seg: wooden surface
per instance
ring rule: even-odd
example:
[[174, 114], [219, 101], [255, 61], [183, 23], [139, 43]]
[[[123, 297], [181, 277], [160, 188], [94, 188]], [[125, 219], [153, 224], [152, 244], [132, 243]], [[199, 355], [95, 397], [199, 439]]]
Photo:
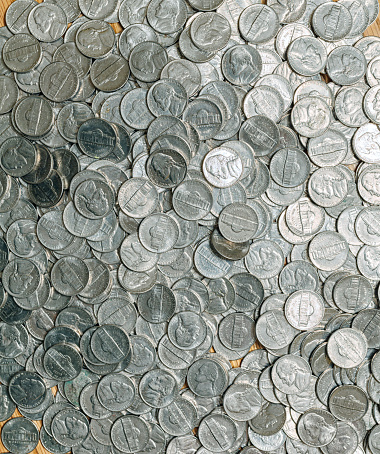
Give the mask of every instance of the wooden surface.
[[[372, 35], [376, 36], [380, 36], [380, 18], [378, 18], [375, 23], [374, 23], [364, 32], [364, 36], [368, 36]], [[5, 21], [4, 21], [6, 10], [13, 0], [0, 0], [0, 27], [5, 25]], [[31, 454], [48, 454], [39, 441], [37, 448]], [[123, 31], [121, 25], [117, 23], [112, 25], [116, 33]], [[239, 367], [241, 360], [236, 361], [231, 361], [232, 367]], [[3, 445], [0, 439], [0, 452], [7, 452]], [[21, 416], [17, 409], [11, 418]], [[39, 429], [41, 426], [41, 421], [35, 421], [35, 422]], [[0, 422], [0, 434], [1, 432], [1, 428], [5, 422]], [[254, 350], [258, 346], [254, 345], [251, 350]], [[42, 0], [36, 0], [40, 2]], [[57, 390], [52, 390], [55, 392]]]

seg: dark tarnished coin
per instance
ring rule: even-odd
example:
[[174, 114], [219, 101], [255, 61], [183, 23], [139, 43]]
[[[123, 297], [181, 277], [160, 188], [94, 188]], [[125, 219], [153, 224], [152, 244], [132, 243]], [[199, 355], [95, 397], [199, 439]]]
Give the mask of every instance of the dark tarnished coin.
[[146, 164], [147, 174], [151, 182], [157, 186], [164, 188], [172, 188], [180, 184], [186, 176], [187, 168], [185, 159], [181, 153], [173, 149], [164, 148], [166, 149], [160, 149], [151, 154]]
[[38, 96], [29, 96], [21, 99], [15, 106], [12, 112], [15, 125], [20, 132], [31, 138], [38, 138], [48, 133], [53, 126], [54, 116], [53, 110], [51, 105], [45, 98]]
[[329, 397], [329, 407], [332, 414], [338, 419], [344, 421], [356, 421], [365, 416], [368, 406], [368, 399], [366, 394], [360, 387], [349, 385], [344, 385], [338, 387], [332, 391]]
[[5, 140], [0, 147], [0, 162], [2, 167], [7, 174], [16, 177], [21, 177], [30, 173], [35, 167], [37, 160], [37, 154], [36, 147], [28, 140], [22, 137], [12, 137]]
[[104, 120], [95, 118], [84, 121], [79, 128], [78, 133], [78, 144], [82, 151], [87, 155], [94, 158], [104, 158], [114, 150], [116, 145], [117, 139], [116, 132], [112, 125]]
[[45, 383], [41, 377], [37, 373], [33, 372], [22, 371], [15, 374], [9, 382], [9, 393], [13, 401], [18, 405], [22, 406], [23, 408], [30, 409], [41, 404], [45, 398], [47, 391]]

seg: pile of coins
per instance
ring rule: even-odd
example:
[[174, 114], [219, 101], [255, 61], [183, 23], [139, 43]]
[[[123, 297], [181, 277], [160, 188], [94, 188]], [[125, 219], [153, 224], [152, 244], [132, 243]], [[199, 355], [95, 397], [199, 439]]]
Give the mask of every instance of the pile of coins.
[[[46, 0], [16, 0], [6, 11], [6, 27], [0, 28], [0, 225], [2, 232], [0, 240], [0, 421], [5, 421], [0, 434], [4, 447], [15, 454], [28, 454], [41, 442], [47, 452], [82, 454], [259, 454], [265, 452], [280, 454], [380, 454], [380, 316], [378, 287], [380, 273], [380, 38], [362, 34], [380, 12], [377, 0], [268, 0], [266, 5], [254, 0]], [[110, 24], [117, 22], [124, 28], [117, 35]], [[23, 417], [10, 418], [17, 408]], [[43, 421], [40, 432], [33, 421]]]

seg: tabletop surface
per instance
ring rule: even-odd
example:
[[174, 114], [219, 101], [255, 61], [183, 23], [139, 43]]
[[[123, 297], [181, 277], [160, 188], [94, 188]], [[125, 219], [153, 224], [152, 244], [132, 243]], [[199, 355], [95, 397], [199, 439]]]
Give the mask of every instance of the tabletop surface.
[[[380, 36], [380, 14], [376, 21], [370, 26], [367, 29], [364, 33], [364, 36]], [[4, 20], [6, 11], [8, 7], [14, 0], [0, 0], [0, 27], [6, 25]], [[39, 441], [37, 448], [30, 454], [49, 454], [49, 452], [43, 448], [43, 447]], [[111, 24], [114, 29], [116, 33], [118, 33], [123, 30], [119, 23], [114, 23], [116, 24]], [[231, 361], [232, 367], [239, 367], [241, 360]], [[7, 452], [3, 445], [0, 439], [0, 452]], [[16, 408], [12, 418], [13, 418], [21, 415]], [[41, 421], [34, 421], [39, 429], [41, 426]], [[1, 432], [1, 428], [6, 421], [0, 423], [0, 434]], [[254, 350], [258, 346], [254, 345], [251, 350]], [[56, 391], [53, 387], [54, 394]], [[41, 2], [40, 0], [36, 1]]]

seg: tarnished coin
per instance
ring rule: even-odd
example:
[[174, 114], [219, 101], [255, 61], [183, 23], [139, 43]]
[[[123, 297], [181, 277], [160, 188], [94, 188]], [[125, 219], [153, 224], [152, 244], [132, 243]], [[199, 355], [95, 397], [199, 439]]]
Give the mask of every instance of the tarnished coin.
[[61, 102], [72, 98], [77, 91], [79, 86], [79, 81], [77, 73], [73, 66], [64, 62], [53, 62], [45, 67], [41, 73], [40, 78], [40, 85], [42, 93], [50, 100], [56, 102]]
[[57, 261], [53, 267], [51, 277], [53, 285], [58, 292], [64, 295], [71, 296], [78, 294], [85, 288], [89, 281], [89, 270], [85, 262], [76, 257], [64, 257]]
[[18, 89], [17, 85], [10, 77], [4, 76], [0, 76], [0, 90], [1, 96], [3, 100], [0, 106], [0, 113], [3, 114], [9, 112], [13, 107], [17, 101], [18, 97]]
[[16, 404], [28, 409], [30, 409], [42, 403], [45, 398], [47, 391], [45, 383], [41, 377], [35, 372], [22, 371], [15, 374], [9, 382], [9, 392], [12, 399]]
[[91, 347], [94, 354], [98, 360], [108, 364], [113, 364], [118, 363], [124, 359], [128, 355], [130, 348], [130, 344], [128, 336], [123, 329], [116, 325], [103, 325], [96, 330], [91, 337]]
[[106, 92], [111, 91], [115, 91], [121, 88], [126, 84], [129, 74], [129, 66], [127, 61], [122, 57], [111, 54], [101, 59], [97, 59], [91, 67], [90, 72], [91, 80], [95, 87]]
[[78, 130], [78, 144], [82, 151], [90, 157], [99, 158], [104, 158], [115, 149], [117, 138], [116, 132], [112, 125], [104, 120], [95, 118], [91, 118], [82, 123]]
[[23, 258], [16, 258], [9, 262], [4, 269], [2, 275], [2, 280], [4, 287], [11, 296], [22, 298], [29, 296], [37, 290], [41, 282], [42, 276], [38, 267], [33, 261]]
[[45, 354], [43, 361], [44, 367], [48, 375], [52, 378], [61, 381], [66, 381], [75, 379], [78, 376], [82, 369], [82, 360], [78, 348], [72, 344], [66, 343], [57, 343], [48, 349]]
[[0, 162], [2, 167], [7, 174], [16, 177], [21, 177], [26, 175], [33, 170], [37, 160], [37, 151], [35, 147], [31, 142], [24, 138], [15, 136], [7, 139], [0, 145]]
[[21, 99], [15, 106], [12, 112], [15, 125], [20, 132], [31, 138], [38, 138], [48, 133], [51, 129], [53, 125], [54, 117], [52, 106], [45, 98], [38, 96], [29, 96]]
[[331, 412], [337, 419], [345, 421], [357, 421], [365, 415], [368, 407], [368, 399], [365, 392], [360, 387], [349, 385], [343, 385], [333, 390], [330, 395], [329, 400], [329, 407]]
[[152, 153], [146, 163], [147, 174], [152, 183], [163, 188], [173, 188], [182, 182], [185, 177], [187, 169], [186, 161], [183, 155], [178, 151], [168, 148], [162, 148]]
[[140, 313], [145, 320], [151, 323], [162, 323], [169, 320], [175, 312], [176, 301], [173, 293], [169, 288], [161, 284], [156, 284], [152, 289], [147, 292], [141, 294], [138, 298], [137, 302]]

